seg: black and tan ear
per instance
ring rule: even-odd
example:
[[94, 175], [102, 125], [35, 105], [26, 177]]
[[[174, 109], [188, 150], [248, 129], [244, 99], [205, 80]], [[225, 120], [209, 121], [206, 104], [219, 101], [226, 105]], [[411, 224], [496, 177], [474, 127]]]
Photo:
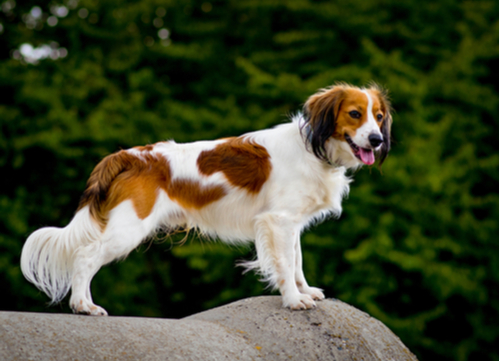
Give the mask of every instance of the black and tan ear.
[[392, 115], [393, 110], [388, 96], [388, 91], [374, 83], [371, 83], [371, 90], [374, 90], [378, 95], [385, 115], [382, 124], [381, 130], [384, 140], [381, 148], [378, 153], [379, 167], [383, 164], [391, 148], [391, 137]]
[[325, 144], [328, 139], [334, 135], [336, 127], [336, 121], [341, 104], [345, 94], [345, 86], [341, 85], [336, 85], [329, 88], [323, 89], [311, 96], [305, 103], [303, 108], [306, 124], [303, 130], [303, 134], [309, 141], [313, 154], [321, 160], [328, 161], [325, 149]]
[[392, 117], [390, 109], [389, 110], [384, 118], [381, 130], [383, 137], [384, 140], [381, 148], [379, 152], [379, 165], [380, 167], [387, 157], [389, 150], [390, 152], [391, 146], [391, 135]]

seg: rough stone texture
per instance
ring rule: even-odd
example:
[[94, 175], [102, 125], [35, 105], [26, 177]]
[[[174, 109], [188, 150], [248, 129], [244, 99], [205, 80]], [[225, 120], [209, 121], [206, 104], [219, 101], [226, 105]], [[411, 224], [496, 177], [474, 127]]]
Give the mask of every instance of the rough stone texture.
[[345, 303], [335, 300], [320, 301], [316, 309], [305, 311], [291, 311], [281, 307], [281, 298], [277, 296], [265, 296], [247, 299], [178, 320], [166, 319], [122, 317], [96, 317], [65, 314], [55, 314], [0, 312], [0, 360], [229, 360], [403, 360], [416, 360], [416, 358], [389, 329], [377, 320]]

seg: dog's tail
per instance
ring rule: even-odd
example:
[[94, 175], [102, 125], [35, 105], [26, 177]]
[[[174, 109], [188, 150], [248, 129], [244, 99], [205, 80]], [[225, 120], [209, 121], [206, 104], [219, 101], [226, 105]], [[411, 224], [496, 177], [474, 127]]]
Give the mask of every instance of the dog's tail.
[[63, 299], [68, 292], [71, 286], [71, 280], [73, 272], [73, 257], [76, 250], [80, 247], [100, 239], [101, 231], [99, 227], [91, 218], [88, 206], [77, 212], [71, 222], [64, 228], [49, 227], [41, 228], [30, 235], [25, 244], [22, 250], [21, 259], [21, 270], [26, 279], [32, 283], [39, 289], [47, 294], [51, 299], [51, 304], [57, 303]]
[[118, 175], [133, 167], [137, 162], [138, 158], [123, 150], [106, 157], [96, 166], [88, 180], [86, 188], [81, 198], [78, 210], [80, 210], [87, 206], [89, 207], [90, 215], [100, 226], [104, 231], [107, 221], [108, 205], [113, 202], [108, 197], [113, 182]]
[[113, 182], [118, 175], [130, 168], [133, 156], [121, 151], [105, 158], [96, 166], [89, 179], [86, 190], [82, 196], [79, 207], [72, 221], [65, 228], [48, 227], [39, 229], [30, 235], [23, 248], [21, 256], [21, 270], [26, 279], [32, 283], [51, 298], [51, 304], [57, 303], [63, 299], [70, 289], [73, 272], [73, 264], [75, 251], [79, 248], [100, 240], [107, 223], [107, 214], [108, 194]]

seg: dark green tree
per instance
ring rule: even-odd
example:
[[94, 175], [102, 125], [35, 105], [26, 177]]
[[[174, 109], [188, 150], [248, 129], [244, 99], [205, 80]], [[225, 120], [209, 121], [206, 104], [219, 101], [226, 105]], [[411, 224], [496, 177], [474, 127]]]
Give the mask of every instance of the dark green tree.
[[[45, 308], [46, 297], [23, 279], [18, 264], [23, 241], [34, 230], [44, 225], [65, 226], [71, 219], [90, 172], [101, 158], [118, 149], [170, 139], [180, 142], [229, 136], [282, 123], [289, 113], [297, 111], [310, 94], [339, 80], [362, 86], [373, 80], [389, 89], [394, 107], [393, 148], [381, 171], [365, 168], [357, 173], [340, 220], [330, 220], [308, 231], [303, 237], [305, 271], [310, 283], [324, 288], [327, 295], [350, 303], [386, 323], [420, 359], [463, 360], [498, 359], [498, 2], [442, 0], [437, 2], [382, 0], [339, 2], [298, 0], [280, 1], [90, 1], [43, 2], [5, 0], [0, 7], [0, 163], [3, 187], [0, 196], [0, 283], [6, 295], [0, 302], [0, 310], [68, 312], [67, 303], [60, 308]], [[96, 301], [115, 315], [179, 317], [241, 298], [266, 293], [256, 277], [233, 267], [236, 259], [253, 257], [252, 249], [227, 247], [211, 241], [191, 240], [179, 247], [184, 235], [175, 235], [162, 243], [142, 246], [125, 261], [101, 269], [92, 285]]]

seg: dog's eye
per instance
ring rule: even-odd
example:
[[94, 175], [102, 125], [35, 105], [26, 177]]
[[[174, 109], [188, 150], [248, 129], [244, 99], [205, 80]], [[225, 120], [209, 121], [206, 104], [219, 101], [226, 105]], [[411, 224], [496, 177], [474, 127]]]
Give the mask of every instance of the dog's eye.
[[352, 118], [357, 119], [361, 118], [361, 113], [357, 111], [353, 111], [349, 112], [349, 114]]
[[379, 122], [382, 121], [383, 117], [383, 115], [381, 114], [377, 114], [377, 119]]

